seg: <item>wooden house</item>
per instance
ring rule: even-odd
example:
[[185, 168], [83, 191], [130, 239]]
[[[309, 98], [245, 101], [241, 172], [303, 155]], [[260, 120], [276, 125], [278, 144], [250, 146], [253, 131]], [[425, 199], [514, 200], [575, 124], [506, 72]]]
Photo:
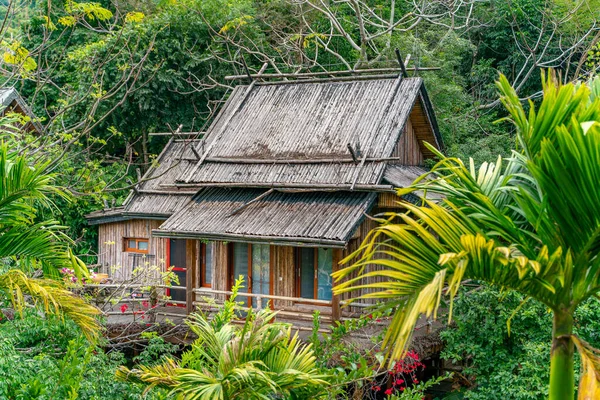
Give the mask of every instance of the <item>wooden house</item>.
[[187, 289], [172, 290], [172, 299], [186, 302], [189, 310], [204, 303], [205, 296], [219, 297], [227, 294], [236, 278], [241, 275], [246, 281], [243, 300], [250, 306], [261, 307], [268, 303], [284, 315], [299, 316], [318, 307], [331, 318], [340, 318], [339, 304], [345, 300], [332, 295], [332, 272], [338, 268], [338, 261], [357, 248], [374, 223], [367, 215], [398, 209], [394, 188], [407, 186], [422, 173], [424, 160], [434, 155], [422, 144], [426, 141], [439, 149], [442, 145], [433, 111], [421, 78], [400, 76], [371, 79], [258, 82], [237, 86], [202, 139], [171, 139], [157, 159], [157, 166], [149, 171], [122, 207], [98, 211], [88, 215], [89, 223], [99, 225], [99, 263], [106, 268], [118, 266], [112, 273], [116, 279], [127, 278], [142, 256], [146, 263], [172, 266]]
[[21, 114], [25, 118], [24, 122], [20, 128], [26, 131], [41, 134], [45, 131], [25, 101], [14, 87], [6, 87], [4, 88], [0, 88], [0, 116], [5, 116], [11, 113]]

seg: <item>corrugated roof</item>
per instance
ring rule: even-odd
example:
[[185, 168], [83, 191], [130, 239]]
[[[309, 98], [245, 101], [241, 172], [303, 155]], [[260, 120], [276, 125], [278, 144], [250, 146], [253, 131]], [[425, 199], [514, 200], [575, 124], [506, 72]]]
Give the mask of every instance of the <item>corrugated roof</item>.
[[[379, 79], [360, 81], [303, 83], [284, 85], [255, 85], [246, 97], [247, 86], [238, 86], [231, 95], [227, 105], [209, 129], [206, 138], [207, 157], [201, 165], [180, 175], [179, 181], [202, 184], [218, 183], [295, 184], [351, 184], [356, 180], [357, 185], [375, 185], [380, 181], [385, 167], [384, 162], [367, 162], [364, 167], [350, 163], [341, 164], [330, 160], [341, 159], [347, 160], [351, 157], [347, 145], [351, 144], [355, 149], [370, 158], [389, 158], [422, 88], [422, 80], [418, 78], [404, 78], [398, 86], [398, 79]], [[296, 163], [292, 160], [323, 160], [323, 164], [308, 164]], [[239, 163], [224, 164], [211, 161], [211, 159], [241, 160]], [[251, 159], [254, 163], [264, 159], [264, 164], [244, 163], [243, 159]], [[275, 163], [274, 161], [289, 160], [289, 164]], [[354, 178], [360, 168], [360, 177]]]
[[[428, 172], [425, 168], [413, 166], [393, 165], [388, 165], [385, 171], [383, 179], [386, 182], [398, 188], [405, 188], [411, 185], [418, 178]], [[428, 192], [426, 198], [429, 200], [437, 201], [443, 198], [439, 194]], [[422, 190], [411, 193], [416, 196], [416, 199], [423, 198], [424, 194]]]
[[391, 184], [396, 187], [402, 188], [410, 186], [416, 179], [427, 172], [427, 170], [421, 167], [414, 166], [392, 165], [388, 165], [385, 171], [383, 179], [387, 182]]
[[252, 189], [207, 188], [198, 193], [184, 208], [176, 213], [161, 225], [159, 229], [152, 232], [156, 236], [230, 240], [282, 244], [299, 243], [316, 246], [322, 245], [343, 247], [362, 220], [376, 197], [376, 193], [340, 192], [299, 192], [294, 193], [274, 191], [254, 202], [247, 204], [265, 194], [266, 190]]

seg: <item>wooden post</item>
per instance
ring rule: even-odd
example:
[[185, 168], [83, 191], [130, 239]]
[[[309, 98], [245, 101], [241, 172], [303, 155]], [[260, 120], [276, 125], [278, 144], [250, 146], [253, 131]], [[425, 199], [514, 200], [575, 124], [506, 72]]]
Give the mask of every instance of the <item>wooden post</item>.
[[195, 300], [195, 296], [193, 289], [197, 288], [198, 286], [196, 282], [199, 276], [198, 240], [186, 240], [186, 311], [188, 315], [195, 310], [193, 303]]
[[[341, 320], [340, 300], [338, 295], [332, 294], [332, 321], [335, 322]], [[333, 252], [332, 268], [332, 272], [338, 271], [339, 267], [339, 262], [341, 259], [341, 249], [334, 249]], [[332, 286], [336, 286], [333, 283]]]

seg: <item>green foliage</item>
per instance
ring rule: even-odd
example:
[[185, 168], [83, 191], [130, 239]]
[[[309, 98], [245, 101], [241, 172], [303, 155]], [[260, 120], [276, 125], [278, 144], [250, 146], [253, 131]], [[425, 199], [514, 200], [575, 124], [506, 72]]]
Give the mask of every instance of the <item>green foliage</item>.
[[[548, 356], [552, 334], [552, 317], [549, 308], [533, 301], [526, 301], [525, 297], [513, 291], [502, 293], [492, 287], [484, 286], [479, 290], [461, 293], [456, 300], [454, 326], [440, 334], [446, 343], [441, 357], [455, 363], [459, 363], [465, 366], [463, 373], [471, 382], [474, 387], [468, 391], [468, 399], [510, 398], [515, 400], [524, 399], [543, 399], [548, 397], [549, 361]], [[590, 299], [580, 306], [575, 315], [575, 332], [595, 347], [600, 346], [600, 305], [596, 299]], [[511, 318], [511, 331], [508, 335], [507, 322]]]
[[139, 365], [150, 366], [162, 363], [163, 358], [169, 357], [173, 357], [180, 347], [178, 346], [167, 342], [155, 332], [142, 332], [141, 337], [148, 340], [143, 352], [141, 353], [132, 360]]
[[[113, 351], [108, 354], [86, 342], [81, 336], [78, 328], [74, 323], [53, 318], [41, 318], [33, 312], [27, 312], [24, 317], [10, 321], [4, 320], [0, 325], [0, 398], [12, 400], [41, 400], [60, 399], [103, 400], [127, 400], [156, 399], [162, 398], [157, 391], [143, 398], [141, 389], [129, 384], [111, 379], [117, 368], [127, 362], [122, 353]], [[158, 361], [142, 352], [139, 356], [153, 362]]]
[[[148, 390], [154, 387], [169, 389], [171, 395], [189, 398], [218, 399], [259, 399], [274, 398], [301, 399], [322, 397], [328, 384], [327, 376], [320, 374], [315, 365], [315, 358], [310, 345], [302, 345], [297, 335], [291, 336], [291, 325], [274, 322], [275, 313], [267, 309], [257, 313], [249, 312], [245, 319], [245, 323], [240, 327], [229, 322], [221, 323], [230, 318], [229, 314], [218, 318], [216, 324], [208, 321], [203, 315], [193, 314], [188, 319], [188, 326], [198, 337], [188, 351], [184, 352], [179, 363], [168, 357], [163, 363], [152, 366], [140, 366], [132, 370], [122, 366], [118, 371], [117, 376], [122, 379], [147, 385]], [[237, 290], [242, 282], [237, 281]]]
[[[399, 305], [384, 341], [393, 359], [403, 354], [410, 340], [417, 320], [422, 313], [436, 319], [443, 295], [448, 294], [450, 299], [448, 319], [452, 319], [454, 298], [465, 279], [481, 280], [505, 289], [515, 290], [551, 309], [553, 317], [550, 386], [550, 399], [565, 399], [572, 396], [574, 386], [573, 349], [577, 346], [584, 367], [580, 383], [580, 394], [592, 397], [600, 396], [596, 370], [600, 370], [600, 359], [596, 351], [576, 336], [573, 330], [573, 317], [578, 305], [596, 294], [600, 285], [598, 247], [600, 230], [598, 179], [600, 170], [597, 150], [600, 146], [600, 100], [595, 95], [600, 87], [600, 78], [584, 84], [561, 85], [552, 75], [542, 74], [544, 97], [538, 108], [533, 106], [526, 112], [515, 91], [502, 75], [498, 84], [501, 98], [517, 130], [518, 150], [504, 162], [500, 156], [495, 163], [484, 163], [478, 170], [472, 160], [468, 168], [458, 159], [447, 158], [439, 153], [440, 160], [430, 173], [418, 179], [410, 188], [397, 190], [399, 195], [419, 190], [437, 193], [444, 199], [438, 204], [427, 200], [421, 205], [402, 203], [410, 213], [394, 214], [401, 222], [385, 221], [368, 236], [359, 250], [344, 261], [354, 260], [354, 264], [334, 274], [338, 280], [355, 273], [359, 275], [335, 286], [337, 293], [349, 292], [357, 288], [375, 289], [363, 298], [391, 299], [389, 305]], [[380, 276], [383, 282], [361, 284], [361, 279]], [[368, 272], [366, 265], [379, 264], [383, 269]]]

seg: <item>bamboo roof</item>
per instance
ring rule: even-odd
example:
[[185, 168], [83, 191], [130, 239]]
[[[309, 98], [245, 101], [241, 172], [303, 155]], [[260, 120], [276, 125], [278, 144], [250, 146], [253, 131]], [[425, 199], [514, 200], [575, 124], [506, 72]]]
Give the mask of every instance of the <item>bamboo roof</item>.
[[[381, 180], [386, 164], [381, 159], [390, 157], [406, 122], [416, 103], [429, 109], [422, 78], [405, 78], [401, 79], [376, 79], [360, 81], [296, 83], [290, 84], [243, 86], [236, 87], [222, 111], [206, 133], [204, 157], [191, 169], [183, 172], [177, 179], [178, 183], [203, 185], [218, 184], [239, 184], [272, 185], [282, 183], [289, 185], [377, 185]], [[422, 138], [439, 147], [441, 144], [432, 120], [429, 131], [422, 134]], [[359, 158], [366, 157], [369, 161], [357, 164], [347, 162], [352, 159], [348, 144], [355, 150]]]
[[[409, 179], [421, 169], [392, 170], [389, 162], [409, 117], [422, 152], [426, 157], [430, 155], [421, 141], [426, 141], [441, 149], [441, 141], [433, 113], [421, 78], [386, 77], [379, 79], [344, 81], [259, 83], [236, 87], [221, 111], [201, 140], [171, 140], [119, 212], [122, 219], [139, 218], [167, 219], [152, 235], [161, 236], [320, 246], [343, 247], [374, 202], [376, 192], [410, 184]], [[102, 212], [111, 220], [118, 218], [109, 209], [89, 215], [90, 223], [102, 223]]]
[[245, 242], [266, 242], [274, 244], [289, 244], [336, 247], [344, 247], [376, 198], [376, 193], [356, 192], [283, 192], [259, 189], [223, 188], [206, 188], [198, 193], [190, 202], [153, 232], [153, 236], [231, 240]]
[[12, 111], [21, 114], [30, 118], [23, 128], [27, 130], [34, 130], [38, 133], [43, 133], [44, 129], [41, 124], [37, 121], [36, 116], [22, 97], [14, 87], [5, 87], [0, 89], [0, 115], [4, 116], [7, 112]]

